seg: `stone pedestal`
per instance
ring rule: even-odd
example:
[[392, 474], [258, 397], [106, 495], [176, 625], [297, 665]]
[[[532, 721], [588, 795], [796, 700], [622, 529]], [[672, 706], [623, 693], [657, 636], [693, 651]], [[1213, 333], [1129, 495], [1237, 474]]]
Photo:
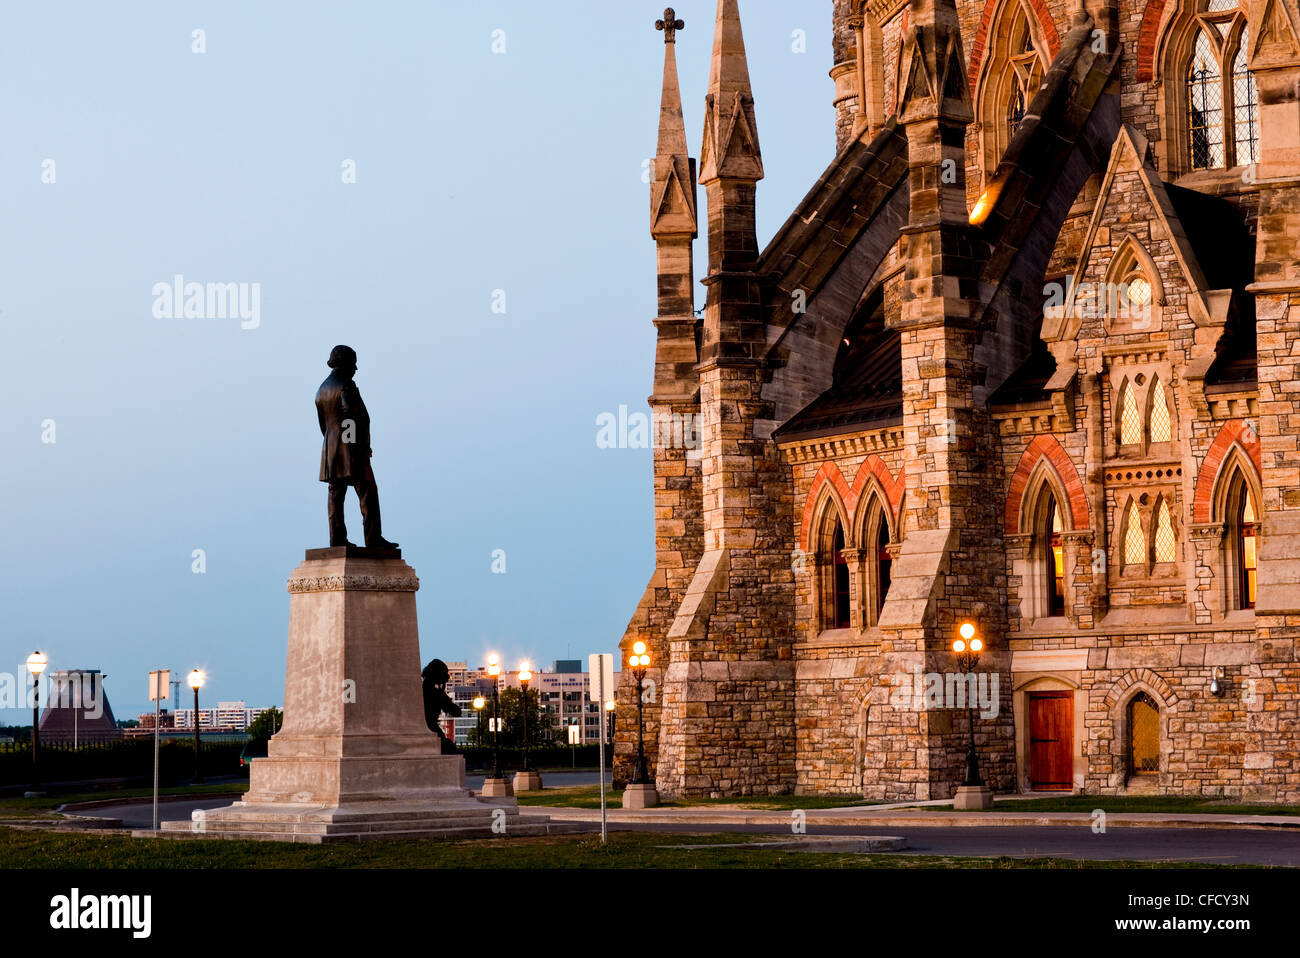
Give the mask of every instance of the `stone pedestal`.
[[489, 778], [485, 779], [483, 788], [481, 792], [481, 797], [509, 797], [514, 795], [514, 791], [509, 779], [503, 777], [499, 778]]
[[269, 742], [268, 756], [252, 761], [250, 787], [243, 800], [225, 808], [195, 812], [191, 823], [165, 823], [164, 830], [213, 837], [243, 837], [311, 842], [424, 836], [534, 834], [547, 830], [536, 818], [523, 825], [514, 800], [478, 798], [465, 785], [464, 757], [441, 754], [439, 738], [425, 726], [415, 600], [418, 578], [398, 554], [354, 548], [311, 550], [289, 579], [290, 619], [283, 727]]
[[657, 807], [659, 803], [659, 798], [654, 782], [644, 784], [630, 784], [626, 786], [622, 799], [622, 807], [626, 809], [641, 809]]
[[984, 810], [993, 807], [993, 792], [988, 786], [962, 786], [957, 789], [954, 799], [953, 806], [955, 810]]
[[514, 790], [516, 793], [543, 789], [542, 779], [539, 773], [535, 771], [520, 771], [515, 774], [513, 782]]

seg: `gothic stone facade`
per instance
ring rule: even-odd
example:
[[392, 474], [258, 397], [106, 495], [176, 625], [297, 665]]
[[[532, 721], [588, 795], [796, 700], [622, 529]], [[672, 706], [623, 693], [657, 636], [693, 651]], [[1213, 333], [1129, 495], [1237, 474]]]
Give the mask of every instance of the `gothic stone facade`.
[[[836, 155], [776, 236], [760, 250], [753, 225], [762, 153], [737, 0], [719, 0], [699, 166], [686, 145], [675, 49], [689, 38], [669, 16], [658, 149], [650, 195], [660, 294], [652, 409], [658, 416], [699, 417], [699, 447], [664, 433], [654, 453], [655, 571], [621, 643], [646, 642], [652, 658], [644, 711], [651, 769], [664, 796], [838, 792], [896, 801], [948, 797], [962, 780], [971, 725], [957, 693], [981, 689], [973, 727], [985, 780], [1001, 791], [1149, 792], [1300, 801], [1300, 18], [1293, 3], [1263, 0], [833, 0]], [[636, 690], [628, 669], [618, 696], [617, 777], [627, 779], [635, 751]], [[708, 251], [703, 318], [693, 312], [698, 183], [706, 190]], [[961, 623], [971, 622], [984, 643], [975, 687], [965, 684], [951, 646]]]

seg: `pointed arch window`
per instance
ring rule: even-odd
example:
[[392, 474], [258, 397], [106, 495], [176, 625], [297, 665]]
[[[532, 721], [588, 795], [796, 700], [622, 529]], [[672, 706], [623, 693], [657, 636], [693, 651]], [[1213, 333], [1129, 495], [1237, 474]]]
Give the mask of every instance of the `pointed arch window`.
[[1136, 395], [1131, 383], [1126, 380], [1123, 384], [1121, 391], [1119, 432], [1121, 445], [1141, 445], [1143, 436], [1142, 420], [1138, 410]]
[[1163, 443], [1172, 441], [1172, 421], [1165, 389], [1158, 378], [1153, 378], [1151, 390], [1151, 407], [1149, 419], [1149, 435], [1151, 443]]
[[837, 521], [834, 534], [832, 564], [832, 586], [833, 594], [831, 610], [832, 618], [830, 627], [838, 629], [850, 627], [850, 572], [847, 560], [844, 554], [845, 543], [842, 525]]
[[1065, 566], [1062, 534], [1063, 530], [1061, 512], [1054, 495], [1048, 493], [1044, 538], [1047, 547], [1045, 568], [1046, 574], [1045, 591], [1047, 598], [1047, 614], [1051, 616], [1064, 616], [1066, 607], [1064, 574]]
[[1125, 566], [1134, 566], [1145, 567], [1148, 555], [1146, 539], [1143, 534], [1139, 512], [1135, 502], [1130, 501], [1125, 514], [1124, 560]]
[[1176, 561], [1176, 540], [1173, 529], [1171, 512], [1168, 498], [1162, 497], [1155, 512], [1156, 520], [1154, 542], [1155, 562], [1160, 563], [1172, 563]]
[[1259, 517], [1254, 494], [1239, 467], [1233, 475], [1225, 503], [1226, 519], [1225, 552], [1229, 589], [1229, 607], [1237, 609], [1254, 609], [1256, 602], [1258, 559], [1258, 527]]
[[1255, 78], [1248, 65], [1249, 27], [1246, 21], [1243, 0], [1209, 0], [1191, 22], [1192, 37], [1186, 53], [1185, 86], [1188, 169], [1215, 169], [1253, 164], [1259, 159], [1259, 97]]
[[1039, 24], [1025, 0], [1007, 0], [990, 29], [984, 70], [979, 84], [977, 99], [981, 125], [982, 150], [986, 177], [991, 175], [1024, 121], [1029, 109], [1042, 84], [1045, 70], [1041, 35], [1035, 34]]
[[1159, 710], [1155, 701], [1146, 692], [1139, 692], [1130, 703], [1128, 709], [1128, 735], [1129, 775], [1146, 775], [1159, 773], [1160, 743]]
[[879, 524], [877, 533], [875, 557], [876, 565], [876, 613], [877, 619], [882, 611], [892, 579], [892, 557], [889, 551], [890, 537], [887, 524], [882, 518]]

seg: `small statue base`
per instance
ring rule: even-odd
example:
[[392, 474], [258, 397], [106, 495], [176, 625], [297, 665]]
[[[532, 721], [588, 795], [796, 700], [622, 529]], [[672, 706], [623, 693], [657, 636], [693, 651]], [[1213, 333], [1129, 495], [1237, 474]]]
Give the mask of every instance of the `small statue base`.
[[520, 771], [514, 775], [513, 785], [515, 793], [530, 791], [541, 790], [543, 786], [540, 774], [535, 771]]
[[986, 786], [962, 786], [957, 789], [954, 797], [953, 806], [955, 810], [985, 810], [991, 808], [994, 803], [992, 790]]
[[658, 807], [659, 799], [655, 783], [627, 784], [622, 797], [622, 808], [627, 809], [642, 809]]
[[504, 777], [498, 778], [494, 778], [488, 777], [484, 782], [483, 788], [481, 792], [481, 797], [510, 797], [514, 795], [514, 791], [509, 779]]

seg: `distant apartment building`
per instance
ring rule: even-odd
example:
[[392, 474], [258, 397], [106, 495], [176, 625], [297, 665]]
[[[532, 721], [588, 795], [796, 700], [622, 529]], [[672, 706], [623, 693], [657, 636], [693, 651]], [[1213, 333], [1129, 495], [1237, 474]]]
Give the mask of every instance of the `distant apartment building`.
[[[215, 707], [198, 709], [200, 731], [206, 730], [221, 731], [245, 731], [267, 708], [248, 708], [244, 701], [218, 702]], [[181, 708], [174, 711], [174, 729], [193, 729], [195, 710], [191, 708]]]

